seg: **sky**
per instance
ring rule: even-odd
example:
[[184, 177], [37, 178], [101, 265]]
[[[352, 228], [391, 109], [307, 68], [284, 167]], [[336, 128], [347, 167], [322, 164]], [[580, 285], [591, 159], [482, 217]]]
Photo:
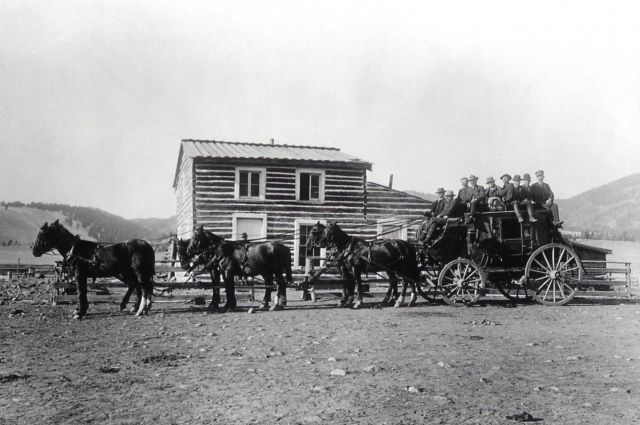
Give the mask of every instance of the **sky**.
[[368, 180], [386, 184], [393, 173], [395, 189], [434, 192], [437, 187], [458, 188], [461, 175], [499, 176], [503, 173], [520, 174], [543, 169], [558, 199], [565, 198], [640, 171], [640, 8], [630, 2], [500, 1], [453, 1], [449, 2], [297, 1], [46, 1], [0, 0], [0, 200], [54, 202], [96, 207], [128, 218], [172, 216], [176, 209], [172, 184], [181, 138], [233, 141], [332, 146], [374, 164]]

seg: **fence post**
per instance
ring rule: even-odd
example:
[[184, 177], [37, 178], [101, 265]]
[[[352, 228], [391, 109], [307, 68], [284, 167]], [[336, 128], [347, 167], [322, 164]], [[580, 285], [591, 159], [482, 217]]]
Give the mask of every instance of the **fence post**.
[[625, 273], [626, 279], [627, 293], [628, 299], [631, 299], [631, 266], [629, 262], [625, 263], [625, 269], [626, 269]]

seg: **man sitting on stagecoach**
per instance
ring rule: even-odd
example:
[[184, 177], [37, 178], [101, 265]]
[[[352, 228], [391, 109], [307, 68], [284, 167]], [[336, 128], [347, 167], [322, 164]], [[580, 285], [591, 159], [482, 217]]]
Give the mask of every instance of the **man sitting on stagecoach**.
[[433, 217], [429, 220], [425, 236], [423, 242], [428, 245], [437, 227], [444, 226], [449, 218], [457, 218], [462, 217], [464, 210], [464, 206], [460, 202], [459, 198], [455, 197], [453, 191], [449, 190], [445, 192], [445, 201], [444, 206], [441, 212]]
[[524, 220], [521, 213], [521, 208], [524, 207], [528, 210], [529, 221], [533, 223], [537, 221], [533, 214], [533, 206], [529, 196], [528, 192], [524, 187], [520, 186], [521, 178], [519, 175], [514, 175], [511, 191], [507, 191], [506, 197], [504, 199], [505, 204], [512, 206], [519, 222], [522, 223]]
[[472, 217], [475, 212], [482, 212], [487, 210], [486, 195], [485, 190], [483, 186], [477, 184], [478, 177], [473, 174], [469, 176], [469, 180], [471, 192], [471, 198], [469, 202], [469, 211]]
[[548, 184], [544, 182], [544, 170], [538, 170], [535, 174], [537, 178], [537, 182], [530, 186], [530, 196], [533, 204], [539, 207], [543, 207], [552, 213], [553, 220], [553, 224], [559, 227], [563, 224], [559, 220], [559, 213], [557, 205], [554, 202], [554, 194]]

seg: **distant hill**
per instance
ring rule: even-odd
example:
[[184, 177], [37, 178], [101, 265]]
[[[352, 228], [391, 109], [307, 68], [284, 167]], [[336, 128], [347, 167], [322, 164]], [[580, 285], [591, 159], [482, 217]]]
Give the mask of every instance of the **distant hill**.
[[40, 227], [46, 222], [51, 222], [57, 219], [72, 232], [86, 238], [106, 242], [117, 242], [133, 238], [156, 239], [169, 235], [175, 231], [175, 217], [164, 219], [143, 219], [129, 220], [96, 208], [72, 206], [64, 204], [29, 203], [14, 202], [8, 203], [3, 201], [0, 205], [0, 243], [16, 242], [29, 243], [33, 241]]
[[590, 232], [589, 238], [598, 239], [640, 241], [640, 182], [640, 172], [587, 191], [565, 200], [557, 200], [561, 218], [564, 222], [564, 229], [583, 232]]

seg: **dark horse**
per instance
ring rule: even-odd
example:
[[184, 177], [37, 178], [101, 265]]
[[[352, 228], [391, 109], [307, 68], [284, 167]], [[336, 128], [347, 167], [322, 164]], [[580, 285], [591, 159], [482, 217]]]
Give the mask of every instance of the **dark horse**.
[[[213, 293], [211, 302], [208, 308], [213, 311], [219, 309], [220, 297], [220, 273], [219, 268], [212, 265], [208, 266], [208, 264], [212, 259], [215, 253], [215, 247], [219, 244], [221, 240], [212, 244], [210, 249], [209, 243], [204, 246], [195, 246], [190, 250], [191, 239], [184, 240], [179, 238], [175, 238], [176, 248], [178, 258], [183, 269], [190, 273], [200, 265], [205, 265], [205, 267], [210, 274], [212, 285], [212, 291]], [[213, 240], [218, 237], [210, 232]], [[201, 228], [197, 231], [203, 231]]]
[[[415, 248], [411, 243], [403, 240], [378, 240], [371, 242], [347, 234], [335, 223], [330, 223], [325, 226], [319, 222], [310, 231], [311, 247], [334, 247], [343, 280], [343, 291], [339, 306], [343, 307], [352, 305], [354, 301], [355, 286], [358, 285], [358, 300], [352, 307], [357, 308], [363, 303], [361, 274], [366, 271], [385, 272], [389, 279], [389, 289], [381, 304], [386, 305], [391, 301], [392, 293], [396, 299], [395, 308], [403, 305], [408, 284], [412, 286], [412, 293], [409, 306], [414, 305], [417, 297], [416, 283], [419, 279], [419, 274]], [[398, 276], [402, 277], [403, 285], [401, 294], [398, 298], [398, 291], [397, 284]]]
[[50, 226], [46, 223], [42, 226], [38, 234], [32, 250], [34, 256], [38, 257], [55, 249], [61, 254], [73, 272], [75, 276], [79, 299], [79, 307], [73, 318], [80, 319], [85, 316], [88, 308], [87, 291], [87, 277], [115, 277], [127, 284], [128, 290], [121, 304], [123, 310], [133, 290], [138, 291], [139, 305], [136, 315], [139, 316], [149, 311], [152, 302], [155, 255], [153, 248], [145, 240], [135, 239], [124, 242], [102, 246], [95, 242], [83, 240], [74, 235], [56, 220]]
[[[263, 302], [263, 307], [268, 308], [271, 301], [271, 295], [274, 278], [277, 284], [277, 300], [272, 310], [282, 309], [286, 304], [286, 282], [292, 282], [291, 263], [291, 254], [289, 248], [283, 244], [275, 241], [253, 244], [241, 241], [227, 241], [200, 226], [193, 234], [187, 252], [190, 255], [207, 250], [213, 253], [213, 259], [205, 266], [206, 270], [212, 267], [218, 269], [224, 278], [226, 297], [225, 310], [234, 310], [237, 306], [234, 281], [235, 276], [247, 277], [261, 275], [265, 282], [266, 287]], [[283, 277], [283, 272], [286, 276], [286, 281]]]

